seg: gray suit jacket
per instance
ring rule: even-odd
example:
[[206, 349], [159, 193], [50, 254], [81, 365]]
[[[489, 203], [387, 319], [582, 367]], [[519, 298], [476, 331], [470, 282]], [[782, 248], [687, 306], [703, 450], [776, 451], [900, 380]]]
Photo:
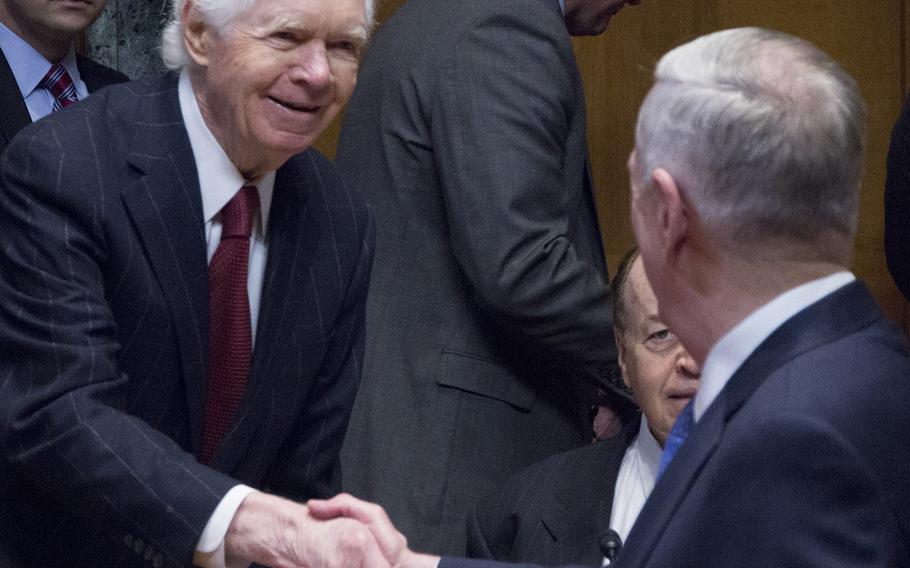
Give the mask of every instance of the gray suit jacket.
[[0, 169], [0, 502], [0, 567], [187, 567], [202, 530], [224, 493], [238, 481], [297, 499], [332, 495], [340, 489], [338, 453], [358, 382], [364, 333], [363, 315], [373, 239], [371, 219], [363, 201], [342, 184], [333, 166], [313, 150], [293, 157], [278, 170], [267, 232], [268, 254], [252, 367], [244, 396], [210, 468], [195, 461], [202, 441], [209, 346], [208, 268], [198, 175], [178, 104], [175, 75], [112, 87], [23, 129], [5, 151]]
[[378, 242], [367, 315], [368, 336], [363, 379], [343, 452], [346, 491], [381, 503], [417, 550], [464, 553], [466, 513], [477, 497], [499, 485], [513, 473], [549, 455], [589, 442], [591, 385], [606, 382], [615, 359], [606, 269], [587, 167], [584, 95], [572, 48], [557, 0], [409, 0], [378, 32], [366, 56], [340, 136], [336, 163], [346, 179], [365, 195], [377, 218]]

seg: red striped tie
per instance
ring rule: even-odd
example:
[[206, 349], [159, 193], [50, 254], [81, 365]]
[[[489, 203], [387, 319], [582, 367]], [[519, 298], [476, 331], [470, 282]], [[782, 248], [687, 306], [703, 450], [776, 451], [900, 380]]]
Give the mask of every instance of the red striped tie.
[[73, 104], [78, 101], [78, 95], [74, 84], [65, 68], [59, 64], [53, 64], [39, 85], [50, 92], [54, 98], [53, 112], [55, 112]]
[[252, 332], [247, 280], [250, 243], [253, 216], [259, 205], [257, 188], [245, 185], [222, 209], [222, 230], [221, 239], [209, 265], [210, 339], [208, 390], [205, 412], [205, 427], [200, 458], [201, 463], [210, 463], [241, 401], [248, 378], [252, 356]]

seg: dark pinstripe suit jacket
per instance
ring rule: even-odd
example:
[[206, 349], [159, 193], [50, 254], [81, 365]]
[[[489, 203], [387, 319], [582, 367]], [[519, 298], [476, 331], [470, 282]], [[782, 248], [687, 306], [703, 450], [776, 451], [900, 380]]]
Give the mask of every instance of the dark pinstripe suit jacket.
[[0, 566], [188, 566], [201, 530], [228, 487], [239, 481], [299, 499], [332, 494], [339, 489], [338, 452], [358, 381], [364, 331], [363, 312], [373, 241], [372, 225], [363, 201], [344, 187], [331, 164], [313, 150], [292, 158], [278, 171], [267, 236], [269, 251], [251, 375], [244, 399], [210, 470], [194, 461], [201, 439], [208, 349], [207, 264], [197, 172], [178, 105], [175, 75], [113, 87], [23, 130], [4, 153], [0, 170], [0, 347]]
[[[0, 152], [2, 152], [15, 134], [24, 127], [31, 123], [31, 118], [6, 58], [0, 49]], [[127, 77], [121, 73], [81, 56], [77, 56], [77, 64], [82, 79], [89, 91], [93, 92], [107, 85], [128, 81]]]
[[594, 444], [552, 456], [520, 472], [507, 481], [502, 488], [479, 502], [468, 523], [468, 553], [470, 557], [553, 566], [571, 564], [598, 566], [602, 559], [598, 540], [610, 527], [616, 481], [625, 452], [639, 432], [641, 420], [639, 415], [626, 425], [618, 435]]

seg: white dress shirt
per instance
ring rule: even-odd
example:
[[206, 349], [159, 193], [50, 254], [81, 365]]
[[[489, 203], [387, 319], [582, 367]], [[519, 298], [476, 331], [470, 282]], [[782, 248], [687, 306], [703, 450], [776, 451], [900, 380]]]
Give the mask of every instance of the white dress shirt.
[[[54, 105], [54, 96], [47, 90], [38, 86], [53, 64], [27, 42], [0, 22], [0, 48], [10, 67], [28, 111], [33, 122], [51, 113]], [[65, 57], [59, 62], [66, 70], [75, 86], [77, 94], [80, 100], [88, 96], [88, 90], [81, 78], [77, 64], [75, 49], [72, 45]]]
[[696, 422], [701, 418], [733, 375], [745, 361], [774, 331], [799, 312], [840, 288], [855, 280], [855, 276], [846, 270], [802, 284], [785, 292], [755, 311], [735, 326], [715, 344], [709, 353], [702, 370], [699, 388], [694, 401], [693, 415]]
[[646, 500], [653, 489], [657, 476], [662, 450], [649, 427], [646, 417], [642, 415], [639, 433], [627, 449], [622, 460], [615, 485], [610, 522], [611, 528], [625, 541]]
[[[259, 193], [260, 209], [254, 217], [250, 247], [248, 289], [254, 345], [267, 255], [266, 227], [274, 186], [275, 172], [271, 172], [256, 180], [245, 180], [230, 160], [205, 123], [194, 94], [188, 73], [184, 71], [179, 78], [178, 89], [180, 107], [192, 149], [197, 169], [202, 200], [208, 260], [210, 261], [220, 241], [222, 226], [220, 211], [235, 194], [245, 185], [255, 185]], [[197, 544], [194, 563], [205, 568], [238, 568], [248, 566], [245, 562], [227, 567], [224, 550], [224, 539], [231, 521], [242, 502], [254, 489], [239, 483], [225, 495], [210, 518]]]

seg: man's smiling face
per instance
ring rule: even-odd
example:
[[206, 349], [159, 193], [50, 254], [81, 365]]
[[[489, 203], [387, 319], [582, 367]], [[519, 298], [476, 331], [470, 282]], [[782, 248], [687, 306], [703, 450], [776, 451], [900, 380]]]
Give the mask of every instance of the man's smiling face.
[[193, 75], [193, 84], [206, 123], [239, 170], [250, 178], [276, 168], [291, 156], [308, 148], [347, 102], [355, 85], [360, 53], [366, 38], [363, 0], [258, 0], [246, 13], [242, 14], [221, 33], [198, 19], [188, 19], [188, 34], [198, 39], [198, 49], [190, 51], [197, 65]]

